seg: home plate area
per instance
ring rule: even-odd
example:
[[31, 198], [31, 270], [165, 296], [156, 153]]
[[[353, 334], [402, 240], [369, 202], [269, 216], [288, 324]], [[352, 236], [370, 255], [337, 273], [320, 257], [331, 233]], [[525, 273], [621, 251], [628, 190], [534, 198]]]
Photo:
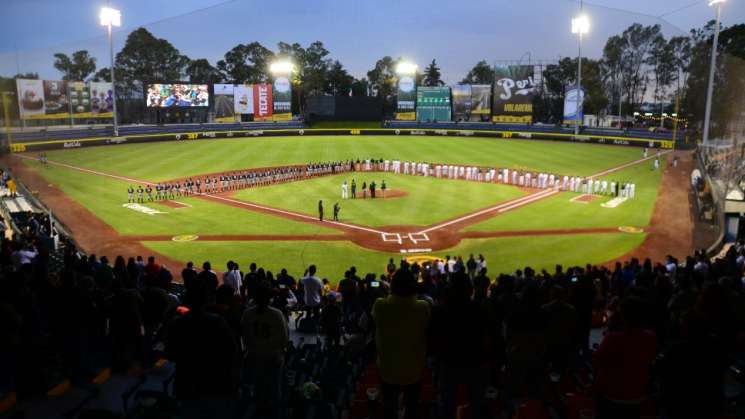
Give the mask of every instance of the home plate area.
[[[381, 233], [382, 242], [393, 243], [397, 243], [402, 245], [406, 242], [411, 242], [414, 246], [422, 242], [429, 242], [430, 240], [429, 236], [425, 233]], [[400, 253], [416, 253], [431, 252], [431, 248], [413, 248], [409, 249], [400, 249]]]

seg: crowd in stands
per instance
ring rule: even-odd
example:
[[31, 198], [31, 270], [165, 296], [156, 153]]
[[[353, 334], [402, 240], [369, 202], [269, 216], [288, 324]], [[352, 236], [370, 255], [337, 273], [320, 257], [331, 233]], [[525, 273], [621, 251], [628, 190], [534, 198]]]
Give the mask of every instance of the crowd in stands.
[[[639, 418], [644, 405], [654, 399], [655, 409], [671, 418], [718, 418], [725, 410], [724, 376], [727, 368], [744, 348], [745, 298], [742, 279], [745, 266], [745, 245], [733, 246], [722, 259], [710, 260], [701, 251], [681, 262], [670, 257], [663, 264], [633, 259], [609, 269], [591, 265], [538, 272], [530, 268], [492, 276], [483, 257], [455, 258], [426, 265], [390, 260], [385, 273], [359, 275], [352, 266], [342, 278], [323, 278], [323, 267], [310, 266], [298, 279], [283, 269], [276, 275], [252, 263], [246, 273], [232, 260], [221, 273], [207, 261], [198, 270], [191, 262], [182, 270], [183, 287], [174, 283], [174, 274], [152, 257], [147, 259], [85, 255], [68, 242], [64, 247], [64, 263], [59, 271], [49, 270], [50, 243], [39, 239], [48, 236], [49, 221], [38, 215], [17, 240], [2, 240], [0, 297], [0, 392], [17, 391], [21, 396], [46, 391], [43, 367], [44, 354], [57, 353], [63, 374], [75, 383], [86, 382], [101, 364], [122, 372], [164, 358], [175, 363], [174, 395], [183, 410], [193, 417], [229, 417], [244, 397], [257, 402], [257, 417], [285, 417], [285, 355], [296, 346], [289, 342], [293, 321], [297, 330], [323, 338], [323, 351], [337, 351], [350, 359], [372, 353], [380, 374], [379, 393], [369, 392], [372, 401], [380, 401], [381, 418], [397, 418], [401, 406], [407, 418], [421, 418], [422, 379], [429, 373], [435, 380], [438, 418], [454, 418], [460, 404], [470, 403], [470, 418], [489, 417], [485, 394], [497, 392], [503, 411], [515, 410], [524, 400], [545, 400], [549, 384], [564, 381], [575, 371], [590, 371], [585, 394], [594, 401], [596, 418]], [[591, 330], [603, 324], [604, 334], [598, 346], [591, 345]], [[308, 383], [295, 383], [300, 394], [310, 393]], [[465, 399], [458, 392], [466, 387]]]

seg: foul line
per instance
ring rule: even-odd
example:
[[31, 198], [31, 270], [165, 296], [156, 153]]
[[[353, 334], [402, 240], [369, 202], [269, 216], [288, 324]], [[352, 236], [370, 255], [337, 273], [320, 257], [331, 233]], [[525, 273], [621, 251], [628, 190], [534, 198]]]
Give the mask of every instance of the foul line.
[[[501, 213], [529, 204], [549, 196], [559, 193], [560, 192], [552, 189], [548, 189], [543, 191], [528, 195], [515, 200], [506, 202], [499, 205], [476, 212], [429, 228], [421, 231], [420, 233], [426, 233], [434, 231], [490, 212], [497, 211]], [[590, 176], [587, 178], [593, 178], [606, 175], [655, 158], [658, 156], [654, 155], [626, 163]], [[660, 156], [671, 153], [674, 150], [669, 150], [660, 153]]]
[[545, 197], [556, 192], [552, 190], [543, 190], [543, 191], [521, 197], [517, 199], [502, 203], [493, 207], [487, 208], [446, 222], [429, 228], [418, 232], [419, 233], [428, 233], [472, 218], [491, 212], [499, 210], [507, 206], [514, 205], [527, 200], [532, 200]]
[[[91, 174], [108, 177], [129, 182], [134, 183], [139, 183], [149, 185], [154, 185], [156, 184], [147, 181], [135, 179], [127, 177], [115, 175], [107, 173], [70, 165], [54, 161], [48, 161], [49, 164], [51, 164], [62, 167]], [[31, 157], [20, 154], [17, 154], [18, 157], [23, 159], [36, 161], [38, 159]]]
[[[637, 164], [653, 159], [654, 159], [658, 156], [654, 155], [627, 163], [598, 173], [593, 175], [589, 176], [589, 178], [593, 178], [606, 175], [613, 172], [618, 171]], [[660, 156], [668, 154], [674, 150], [669, 150], [661, 153], [660, 152]]]
[[[273, 212], [313, 221], [319, 221], [314, 217], [308, 216], [304, 214], [297, 213], [259, 205], [251, 203], [213, 195], [200, 193], [195, 195], [221, 200], [244, 206], [258, 208], [269, 212]], [[108, 177], [120, 180], [124, 180], [129, 182], [150, 185], [155, 185], [155, 183], [107, 173], [79, 167], [54, 161], [47, 161], [51, 164], [70, 169], [95, 175]], [[331, 224], [353, 229], [379, 234], [384, 232], [372, 229], [351, 224], [333, 221], [324, 221], [323, 224]], [[18, 157], [29, 160], [38, 160], [35, 158], [19, 154]]]

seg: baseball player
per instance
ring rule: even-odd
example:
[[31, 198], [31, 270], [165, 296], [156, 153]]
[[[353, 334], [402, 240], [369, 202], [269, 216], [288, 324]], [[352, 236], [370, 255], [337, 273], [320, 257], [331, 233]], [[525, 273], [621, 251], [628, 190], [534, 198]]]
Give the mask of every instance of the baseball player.
[[133, 202], [134, 198], [134, 189], [131, 184], [128, 188], [127, 190], [128, 194], [128, 201], [129, 203]]
[[348, 199], [348, 185], [346, 180], [345, 180], [342, 185], [341, 188], [342, 199]]

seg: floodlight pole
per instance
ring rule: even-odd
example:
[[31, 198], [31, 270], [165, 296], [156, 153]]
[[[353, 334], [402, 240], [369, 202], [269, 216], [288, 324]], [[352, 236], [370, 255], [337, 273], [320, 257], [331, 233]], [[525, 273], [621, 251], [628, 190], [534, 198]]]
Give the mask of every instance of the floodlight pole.
[[117, 104], [115, 82], [114, 56], [113, 52], [112, 25], [110, 21], [107, 26], [108, 36], [110, 51], [110, 76], [112, 89], [113, 111], [113, 135], [118, 138], [118, 125], [117, 108]]
[[712, 47], [709, 73], [708, 78], [707, 92], [705, 110], [703, 134], [703, 144], [708, 145], [709, 140], [710, 122], [713, 91], [713, 87], [715, 72], [718, 43], [720, 28], [721, 6], [722, 1], [720, 1], [710, 3], [716, 7], [716, 14], [715, 29]]

